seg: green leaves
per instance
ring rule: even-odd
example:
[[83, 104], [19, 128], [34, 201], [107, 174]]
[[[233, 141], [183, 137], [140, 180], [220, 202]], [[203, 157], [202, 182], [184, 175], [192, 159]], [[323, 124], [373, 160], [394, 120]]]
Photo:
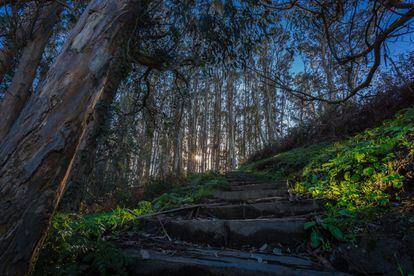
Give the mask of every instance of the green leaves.
[[342, 241], [344, 240], [344, 236], [342, 232], [339, 228], [332, 224], [327, 224], [323, 223], [322, 226], [324, 228], [329, 231], [331, 235], [337, 239], [337, 240]]
[[374, 174], [375, 170], [375, 169], [371, 167], [366, 167], [368, 168], [364, 168], [363, 173], [364, 176], [370, 176]]
[[404, 177], [398, 173], [399, 160], [408, 156], [413, 150], [413, 142], [409, 137], [414, 134], [414, 126], [410, 123], [413, 119], [404, 119], [413, 108], [399, 115], [398, 119], [384, 122], [383, 126], [368, 130], [350, 139], [335, 144], [322, 149], [317, 157], [303, 169], [303, 173], [296, 185], [295, 191], [302, 193], [309, 192], [312, 196], [323, 197], [336, 201], [339, 206], [351, 209], [362, 209], [377, 206], [385, 206], [389, 201], [389, 192], [387, 188], [402, 189], [404, 181]]
[[316, 220], [311, 221], [304, 223], [304, 230], [311, 230], [310, 240], [311, 248], [315, 248], [319, 247], [322, 243], [325, 243], [329, 238], [333, 238], [338, 241], [345, 241], [346, 239], [343, 233], [338, 226], [333, 223], [329, 223], [328, 221], [336, 221], [331, 217], [329, 217], [325, 220], [317, 217]]
[[304, 229], [307, 230], [317, 225], [316, 221], [309, 221], [311, 222], [306, 222], [304, 225]]
[[311, 246], [312, 248], [316, 248], [319, 247], [320, 244], [323, 240], [323, 238], [318, 231], [312, 231], [311, 234]]
[[136, 216], [153, 212], [151, 202], [141, 201], [136, 209], [131, 210], [123, 208], [117, 208], [110, 212], [92, 215], [78, 216], [59, 213], [55, 215], [52, 221], [48, 237], [46, 241], [36, 268], [37, 274], [44, 275], [78, 275], [89, 274], [112, 275], [127, 275], [126, 270], [129, 260], [122, 252], [107, 241], [108, 237], [114, 237], [131, 226], [134, 226]]

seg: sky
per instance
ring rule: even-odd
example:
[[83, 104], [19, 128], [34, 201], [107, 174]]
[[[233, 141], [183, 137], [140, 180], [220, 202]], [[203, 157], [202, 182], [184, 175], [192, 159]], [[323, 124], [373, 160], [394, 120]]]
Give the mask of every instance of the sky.
[[[400, 55], [406, 54], [410, 52], [414, 52], [414, 34], [408, 34], [400, 37], [394, 41], [388, 41], [387, 44], [390, 56], [394, 59], [398, 58], [399, 54]], [[292, 67], [291, 72], [295, 74], [301, 72], [303, 72], [304, 68], [304, 64], [300, 56], [296, 55], [294, 58], [294, 61]]]

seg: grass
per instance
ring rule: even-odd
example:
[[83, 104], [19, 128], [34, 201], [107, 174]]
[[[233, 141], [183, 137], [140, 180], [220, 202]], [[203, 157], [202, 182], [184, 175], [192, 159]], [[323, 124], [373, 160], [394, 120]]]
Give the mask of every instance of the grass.
[[311, 242], [313, 247], [323, 246], [330, 247], [325, 236], [329, 236], [341, 241], [349, 241], [354, 239], [351, 229], [353, 224], [357, 222], [362, 213], [376, 212], [389, 206], [391, 202], [400, 200], [400, 195], [404, 190], [404, 183], [412, 181], [405, 173], [405, 166], [413, 162], [414, 152], [414, 107], [401, 111], [394, 119], [386, 121], [379, 127], [367, 130], [353, 137], [332, 144], [320, 144], [297, 148], [266, 159], [241, 165], [240, 170], [250, 172], [276, 180], [289, 179], [294, 182], [293, 192], [315, 198], [322, 198], [327, 201], [325, 216], [317, 218], [305, 226], [311, 230]]
[[[135, 217], [169, 209], [184, 204], [196, 203], [203, 198], [208, 197], [215, 191], [227, 183], [223, 176], [213, 173], [205, 173], [203, 174], [190, 174], [179, 187], [175, 182], [170, 191], [162, 194], [151, 201], [142, 201], [137, 204], [136, 208], [130, 209], [118, 207], [110, 212], [81, 216], [72, 214], [59, 213], [54, 216], [48, 235], [35, 270], [35, 275], [81, 275], [85, 274], [116, 275], [126, 275], [130, 259], [110, 242], [115, 238], [129, 231], [139, 231], [139, 222]], [[152, 192], [155, 193], [166, 188], [169, 184], [162, 180], [151, 183], [155, 186]]]

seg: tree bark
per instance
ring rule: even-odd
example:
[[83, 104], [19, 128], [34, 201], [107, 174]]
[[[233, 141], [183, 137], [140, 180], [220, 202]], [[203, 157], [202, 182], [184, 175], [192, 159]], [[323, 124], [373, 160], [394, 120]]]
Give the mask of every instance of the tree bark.
[[228, 156], [228, 168], [233, 171], [236, 167], [235, 144], [235, 126], [234, 119], [235, 121], [234, 114], [234, 106], [233, 108], [234, 102], [234, 78], [233, 74], [230, 74], [230, 75], [227, 82], [227, 110], [228, 114], [227, 118], [228, 132], [228, 149], [229, 147]]
[[[60, 210], [66, 212], [78, 212], [84, 197], [85, 190], [87, 187], [87, 180], [90, 174], [92, 173], [95, 162], [97, 143], [97, 139], [102, 133], [108, 119], [107, 115], [110, 107], [115, 97], [117, 89], [125, 74], [117, 73], [113, 73], [102, 93], [102, 96], [96, 106], [89, 122], [86, 128], [85, 133], [75, 157], [70, 177], [69, 177], [60, 205]], [[111, 72], [127, 72], [122, 68], [111, 68]]]
[[221, 97], [222, 81], [218, 72], [214, 79], [215, 99], [213, 110], [213, 134], [212, 161], [213, 165], [212, 168], [215, 172], [220, 170], [220, 146], [221, 124]]
[[192, 96], [190, 100], [190, 105], [188, 111], [189, 115], [188, 120], [188, 145], [187, 168], [187, 173], [191, 173], [196, 171], [196, 165], [197, 143], [197, 130], [198, 116], [199, 110], [198, 112], [199, 105], [198, 100], [199, 96], [198, 85], [199, 74], [197, 73], [195, 77], [193, 90], [192, 92]]
[[134, 9], [132, 0], [92, 0], [71, 33], [62, 50], [39, 89], [39, 96], [31, 98], [14, 125], [0, 146], [0, 275], [23, 275], [31, 272], [46, 234], [52, 216], [58, 204], [68, 178], [74, 159], [74, 155], [85, 132], [87, 121], [101, 95], [110, 80], [109, 66], [118, 61], [113, 57], [120, 47], [121, 35], [125, 35], [130, 29], [128, 25], [132, 20]]
[[172, 171], [173, 175], [178, 176], [182, 175], [182, 144], [183, 138], [182, 121], [184, 110], [184, 106], [183, 102], [179, 103], [179, 107], [176, 107], [175, 114], [175, 124], [174, 124], [176, 129], [174, 134], [173, 153], [173, 162]]
[[53, 31], [53, 27], [57, 22], [62, 9], [61, 5], [56, 3], [42, 7], [39, 15], [38, 24], [36, 24], [32, 39], [28, 41], [23, 51], [16, 70], [13, 77], [11, 84], [6, 93], [4, 100], [0, 104], [0, 127], [0, 142], [4, 138], [17, 118], [29, 98], [32, 84], [36, 74], [36, 71], [47, 43]]

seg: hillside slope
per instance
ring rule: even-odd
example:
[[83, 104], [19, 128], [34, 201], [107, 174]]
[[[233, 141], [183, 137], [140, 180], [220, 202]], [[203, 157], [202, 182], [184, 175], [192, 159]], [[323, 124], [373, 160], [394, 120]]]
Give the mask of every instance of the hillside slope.
[[353, 137], [334, 143], [317, 144], [293, 149], [262, 160], [243, 164], [237, 172], [229, 172], [225, 175], [211, 173], [190, 175], [185, 182], [174, 184], [167, 180], [151, 186], [151, 201], [140, 201], [134, 209], [118, 208], [110, 212], [83, 216], [68, 214], [56, 214], [36, 271], [38, 275], [63, 273], [72, 274], [103, 274], [131, 275], [146, 273], [150, 275], [180, 275], [187, 273], [204, 275], [314, 275], [350, 273], [354, 274], [409, 275], [414, 272], [414, 202], [413, 198], [414, 118], [414, 108], [402, 110], [395, 118], [374, 129], [369, 129]]
[[[323, 255], [331, 257], [337, 253], [338, 259], [346, 259], [346, 270], [361, 273], [398, 273], [402, 275], [413, 273], [414, 245], [414, 206], [413, 192], [414, 172], [414, 108], [408, 108], [398, 113], [394, 119], [385, 121], [379, 127], [367, 130], [350, 138], [334, 143], [315, 144], [286, 151], [265, 159], [243, 164], [239, 170], [275, 180], [289, 179], [291, 192], [297, 198], [319, 198], [325, 201], [325, 211], [323, 215], [316, 217], [304, 227], [311, 229], [310, 242], [313, 248]], [[335, 246], [340, 243], [354, 244], [344, 251], [342, 247]]]

